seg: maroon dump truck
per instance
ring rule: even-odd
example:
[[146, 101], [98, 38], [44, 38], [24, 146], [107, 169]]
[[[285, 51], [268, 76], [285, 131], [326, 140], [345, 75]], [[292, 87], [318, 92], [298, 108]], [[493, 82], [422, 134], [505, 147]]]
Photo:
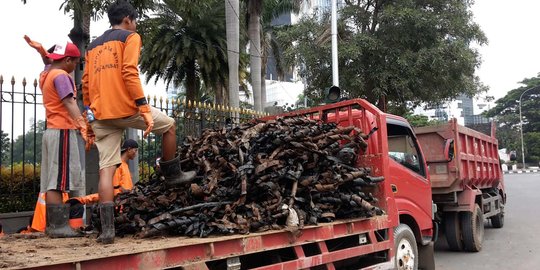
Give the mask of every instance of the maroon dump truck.
[[504, 206], [506, 202], [506, 196], [498, 152], [498, 142], [495, 136], [495, 127], [492, 122], [490, 135], [459, 125], [456, 120], [454, 119], [442, 125], [415, 128], [415, 132], [424, 152], [428, 164], [432, 187], [432, 197], [438, 208], [437, 213], [437, 219], [441, 222], [450, 249], [457, 251], [471, 251], [476, 252], [481, 250], [484, 233], [484, 219], [489, 219], [493, 227], [500, 228], [504, 226]]
[[[170, 237], [150, 239], [117, 238], [112, 245], [99, 245], [93, 238], [73, 239], [50, 239], [46, 237], [35, 239], [16, 239], [12, 237], [0, 239], [0, 261], [8, 268], [57, 269], [161, 269], [165, 268], [184, 269], [254, 269], [262, 270], [291, 269], [434, 269], [433, 242], [436, 232], [434, 228], [431, 186], [423, 153], [411, 127], [404, 118], [384, 113], [365, 100], [355, 99], [286, 114], [281, 117], [304, 116], [324, 122], [333, 122], [342, 127], [353, 126], [369, 134], [367, 149], [356, 153], [355, 166], [369, 167], [374, 177], [385, 178], [368, 190], [377, 200], [376, 206], [383, 210], [382, 214], [371, 217], [342, 220], [304, 227], [301, 231], [275, 230], [257, 233], [215, 236], [204, 238]], [[415, 164], [410, 168], [397, 161], [406, 155], [413, 155]], [[274, 120], [275, 115], [261, 120]]]

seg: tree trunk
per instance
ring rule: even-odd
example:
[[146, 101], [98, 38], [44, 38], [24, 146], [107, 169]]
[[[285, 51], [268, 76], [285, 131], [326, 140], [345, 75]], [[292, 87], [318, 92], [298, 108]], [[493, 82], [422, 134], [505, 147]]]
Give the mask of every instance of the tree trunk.
[[192, 106], [185, 109], [184, 127], [184, 136], [198, 136], [197, 128], [196, 127], [197, 123], [196, 118], [196, 111], [194, 108], [194, 102], [197, 98], [198, 86], [198, 79], [196, 73], [195, 60], [191, 59], [189, 63], [187, 68], [186, 75], [186, 104], [190, 104], [189, 101], [191, 102]]
[[[78, 48], [80, 52], [82, 57], [84, 57], [87, 46], [89, 42], [90, 30], [91, 14], [91, 10], [88, 4], [83, 0], [77, 0], [78, 4], [74, 5], [82, 8], [80, 9], [74, 9], [74, 25], [69, 34], [68, 35], [71, 40]], [[74, 70], [74, 79], [76, 85], [79, 89], [82, 82], [82, 77], [84, 69], [84, 63], [81, 62], [79, 66]], [[77, 94], [77, 98], [80, 107], [82, 108], [82, 91], [80, 88]]]
[[190, 62], [188, 65], [188, 69], [186, 73], [186, 100], [193, 102], [197, 100], [198, 84], [198, 79], [196, 73], [196, 71], [195, 60], [190, 60]]
[[238, 18], [239, 10], [239, 0], [225, 0], [226, 10], [226, 25], [228, 64], [229, 73], [228, 88], [229, 106], [234, 107], [239, 107], [239, 16]]
[[268, 52], [263, 52], [261, 71], [261, 111], [264, 111], [267, 102], [266, 97], [266, 71], [268, 55]]
[[260, 29], [260, 15], [261, 11], [260, 8], [262, 5], [262, 0], [249, 0], [249, 19], [248, 30], [250, 42], [250, 63], [251, 83], [253, 91], [254, 103], [254, 109], [257, 111], [262, 111], [261, 94], [261, 52]]

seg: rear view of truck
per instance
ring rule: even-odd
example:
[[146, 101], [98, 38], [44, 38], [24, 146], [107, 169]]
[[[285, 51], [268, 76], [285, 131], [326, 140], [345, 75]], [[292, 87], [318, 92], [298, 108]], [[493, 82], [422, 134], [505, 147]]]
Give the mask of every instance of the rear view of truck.
[[426, 157], [432, 184], [432, 197], [438, 208], [437, 218], [441, 222], [450, 249], [457, 251], [470, 251], [477, 252], [481, 250], [484, 236], [484, 219], [490, 219], [492, 227], [501, 228], [504, 224], [504, 207], [506, 200], [503, 178], [498, 153], [498, 142], [495, 136], [495, 128], [491, 127], [491, 134], [487, 135], [469, 128], [460, 125], [453, 119], [446, 124], [434, 126], [416, 128], [415, 130]]

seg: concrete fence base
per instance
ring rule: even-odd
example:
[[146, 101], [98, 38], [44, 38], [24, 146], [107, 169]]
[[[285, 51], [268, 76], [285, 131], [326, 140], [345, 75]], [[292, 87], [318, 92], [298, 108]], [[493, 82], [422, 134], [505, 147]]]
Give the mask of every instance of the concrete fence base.
[[5, 213], [0, 214], [0, 224], [2, 224], [4, 233], [14, 233], [18, 230], [22, 228], [24, 228], [30, 223], [30, 219], [33, 215], [33, 211], [23, 211], [25, 212]]

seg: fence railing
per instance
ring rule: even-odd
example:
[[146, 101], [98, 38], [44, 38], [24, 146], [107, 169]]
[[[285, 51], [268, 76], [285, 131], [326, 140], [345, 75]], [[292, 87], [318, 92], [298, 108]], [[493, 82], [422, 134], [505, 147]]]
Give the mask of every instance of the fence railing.
[[36, 201], [39, 184], [41, 149], [41, 136], [44, 132], [39, 129], [45, 126], [45, 115], [42, 103], [42, 96], [36, 79], [30, 86], [25, 79], [17, 83], [14, 77], [5, 85], [4, 77], [0, 75], [0, 156], [0, 212], [7, 212], [31, 210]]
[[[7, 83], [0, 74], [0, 155], [0, 213], [33, 210], [39, 190], [40, 178], [41, 142], [43, 132], [46, 127], [45, 113], [41, 91], [36, 80], [31, 84], [27, 84], [26, 79], [17, 82], [14, 77]], [[221, 128], [227, 125], [233, 125], [265, 115], [251, 110], [201, 102], [187, 101], [183, 99], [147, 96], [150, 105], [159, 109], [175, 119], [178, 146], [188, 136], [199, 136], [204, 129], [211, 128]], [[142, 131], [138, 134], [139, 140], [139, 179], [145, 180], [154, 172], [156, 161], [161, 155], [161, 137], [152, 134], [145, 139], [142, 139]]]
[[[181, 146], [181, 144], [187, 136], [195, 137], [200, 136], [203, 130], [208, 129], [222, 128], [227, 125], [233, 125], [264, 116], [264, 113], [254, 111], [249, 109], [237, 108], [216, 104], [200, 102], [194, 102], [178, 98], [171, 99], [158, 97], [152, 97], [148, 96], [147, 98], [150, 105], [159, 109], [175, 119], [177, 139], [177, 145]], [[154, 172], [156, 161], [161, 155], [161, 137], [151, 134], [144, 140], [139, 140], [139, 175], [142, 180], [147, 178]], [[138, 138], [142, 138], [143, 131], [140, 131]]]

